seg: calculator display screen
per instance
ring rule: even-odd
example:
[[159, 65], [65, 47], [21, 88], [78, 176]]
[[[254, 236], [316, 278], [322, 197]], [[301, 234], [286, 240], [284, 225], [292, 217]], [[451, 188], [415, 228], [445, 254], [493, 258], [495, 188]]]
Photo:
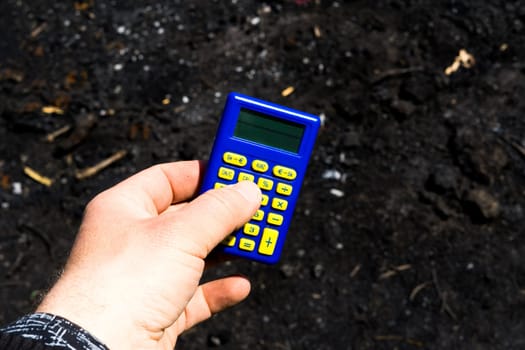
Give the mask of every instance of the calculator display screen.
[[304, 125], [299, 124], [269, 116], [265, 114], [242, 108], [241, 109], [234, 132], [234, 136], [243, 139], [292, 152], [298, 153], [305, 129]]

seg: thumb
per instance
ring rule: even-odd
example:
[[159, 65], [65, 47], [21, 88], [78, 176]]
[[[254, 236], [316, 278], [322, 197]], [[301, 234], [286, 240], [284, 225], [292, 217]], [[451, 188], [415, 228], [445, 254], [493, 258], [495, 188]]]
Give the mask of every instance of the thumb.
[[210, 190], [201, 195], [186, 205], [175, 213], [178, 224], [179, 232], [187, 236], [183, 241], [190, 243], [190, 247], [186, 247], [192, 255], [197, 256], [204, 259], [215, 246], [220, 242], [230, 233], [244, 224], [249, 221], [259, 207], [261, 202], [261, 191], [253, 182], [243, 181], [236, 184], [219, 189]]

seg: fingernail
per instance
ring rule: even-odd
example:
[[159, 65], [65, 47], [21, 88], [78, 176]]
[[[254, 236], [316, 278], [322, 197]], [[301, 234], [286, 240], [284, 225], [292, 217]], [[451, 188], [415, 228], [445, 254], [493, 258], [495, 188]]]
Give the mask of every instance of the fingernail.
[[250, 202], [255, 202], [260, 203], [261, 199], [262, 196], [261, 191], [257, 185], [252, 182], [248, 181], [242, 181], [232, 186], [232, 188], [233, 188], [239, 192], [244, 198]]

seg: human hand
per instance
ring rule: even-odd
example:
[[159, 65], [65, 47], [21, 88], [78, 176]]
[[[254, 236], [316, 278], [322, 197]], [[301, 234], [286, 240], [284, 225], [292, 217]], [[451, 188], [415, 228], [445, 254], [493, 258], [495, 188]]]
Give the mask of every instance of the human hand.
[[112, 349], [173, 349], [179, 334], [216, 313], [243, 300], [250, 291], [249, 281], [239, 276], [226, 277], [199, 286], [207, 255], [223, 238], [249, 220], [258, 208], [261, 200], [260, 190], [253, 183], [243, 182], [225, 188], [209, 191], [192, 200], [197, 190], [201, 173], [201, 162], [191, 161], [158, 165], [142, 171], [95, 197], [88, 205], [75, 243], [62, 275], [38, 308], [36, 312], [46, 312], [64, 317], [86, 329]]

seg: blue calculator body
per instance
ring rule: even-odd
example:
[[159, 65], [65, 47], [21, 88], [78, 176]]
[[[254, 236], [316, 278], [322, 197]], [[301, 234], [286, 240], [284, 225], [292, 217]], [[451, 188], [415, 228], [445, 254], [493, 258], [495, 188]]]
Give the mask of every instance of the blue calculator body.
[[263, 263], [272, 264], [279, 260], [307, 166], [317, 135], [320, 124], [319, 117], [240, 94], [229, 93], [201, 189], [202, 193], [210, 189], [223, 187], [244, 180], [256, 182], [263, 194], [260, 208], [248, 223], [225, 239], [217, 248], [223, 252]]

